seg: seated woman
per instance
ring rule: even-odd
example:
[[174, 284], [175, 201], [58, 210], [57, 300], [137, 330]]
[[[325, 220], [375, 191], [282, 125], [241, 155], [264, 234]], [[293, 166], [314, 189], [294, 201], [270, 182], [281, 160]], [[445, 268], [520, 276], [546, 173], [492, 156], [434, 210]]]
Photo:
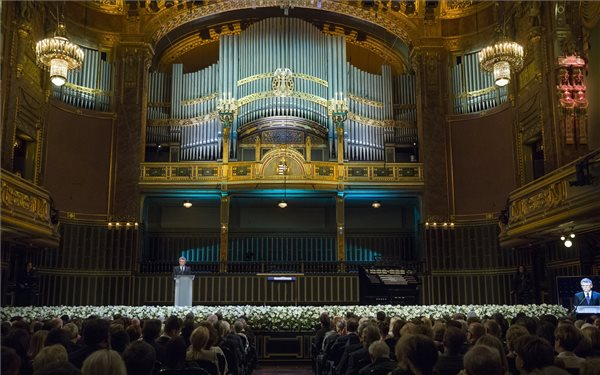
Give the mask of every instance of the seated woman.
[[205, 369], [212, 375], [226, 375], [220, 373], [218, 368], [219, 360], [216, 352], [206, 349], [209, 339], [209, 332], [207, 328], [199, 325], [191, 334], [190, 339], [191, 345], [186, 354], [186, 361], [193, 363], [188, 363], [189, 367], [199, 367]]

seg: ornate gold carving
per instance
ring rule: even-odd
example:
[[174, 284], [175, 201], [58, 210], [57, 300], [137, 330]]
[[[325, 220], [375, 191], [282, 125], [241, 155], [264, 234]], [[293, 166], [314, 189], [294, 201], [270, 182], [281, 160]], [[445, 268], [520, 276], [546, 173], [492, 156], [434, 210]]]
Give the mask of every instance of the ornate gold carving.
[[[183, 106], [199, 104], [212, 100], [219, 97], [219, 93], [215, 92], [216, 93], [209, 94], [209, 95], [194, 99], [184, 100], [181, 101], [181, 105]], [[161, 105], [159, 106], [163, 106], [165, 105]], [[171, 104], [167, 105], [170, 106], [170, 105]]]
[[1, 191], [2, 203], [5, 208], [11, 211], [24, 211], [31, 215], [34, 219], [38, 220], [49, 221], [49, 205], [47, 200], [25, 193], [3, 181]]
[[288, 68], [277, 68], [272, 76], [272, 85], [271, 83], [272, 90], [276, 96], [281, 97], [286, 97], [291, 95], [294, 91], [294, 75], [292, 71]]
[[304, 144], [304, 132], [296, 130], [280, 129], [276, 130], [268, 130], [261, 133], [262, 138], [261, 141], [264, 144]]
[[458, 98], [469, 98], [484, 95], [493, 92], [498, 91], [497, 86], [494, 85], [483, 89], [472, 91], [461, 93], [455, 96]]
[[[309, 8], [338, 13], [381, 26], [402, 40], [408, 45], [411, 41], [408, 31], [415, 32], [417, 28], [403, 14], [395, 12], [378, 12], [338, 1], [326, 1], [320, 2], [307, 0], [295, 1], [295, 8]], [[258, 2], [246, 2], [223, 0], [188, 9], [178, 9], [174, 7], [160, 13], [155, 24], [159, 25], [152, 35], [153, 42], [157, 42], [173, 30], [186, 23], [209, 16], [241, 9], [253, 8], [269, 8], [281, 5], [277, 0], [262, 0]]]
[[234, 27], [232, 32], [228, 27], [224, 31], [222, 27], [220, 34], [213, 28], [209, 29], [209, 38], [198, 38], [197, 34], [194, 33], [177, 42], [164, 53], [161, 57], [161, 64], [170, 64], [178, 60], [181, 56], [190, 51], [202, 46], [219, 41], [221, 35], [235, 35], [241, 33], [241, 24], [238, 22], [229, 25]]
[[[238, 87], [257, 80], [264, 79], [269, 79], [273, 78], [273, 73], [262, 73], [247, 77], [246, 77], [237, 81], [237, 85]], [[328, 82], [324, 80], [314, 76], [302, 73], [293, 73], [294, 78], [297, 78], [317, 83], [323, 86], [328, 87]]]
[[[264, 92], [260, 92], [251, 94], [241, 98], [238, 101], [238, 106], [240, 107], [247, 104], [260, 99], [270, 98], [277, 97], [273, 91], [268, 91]], [[302, 99], [318, 104], [322, 106], [327, 107], [328, 104], [327, 99], [311, 94], [303, 92], [295, 91], [288, 96], [291, 97]]]
[[360, 103], [366, 105], [379, 108], [383, 108], [384, 104], [385, 103], [373, 100], [370, 100], [366, 98], [355, 95], [351, 93], [348, 96], [350, 99]]
[[566, 181], [559, 181], [554, 183], [553, 183], [530, 196], [514, 201], [510, 206], [510, 218], [509, 225], [525, 220], [528, 216], [537, 211], [545, 210], [557, 207], [567, 198], [567, 192]]
[[64, 86], [75, 91], [76, 91], [92, 95], [108, 96], [112, 95], [110, 91], [106, 91], [98, 89], [90, 88], [82, 86], [77, 85], [69, 82], [65, 82]]
[[164, 107], [166, 108], [171, 107], [171, 103], [169, 102], [149, 102], [148, 105], [148, 107]]
[[353, 44], [370, 51], [376, 55], [380, 56], [385, 62], [389, 64], [395, 69], [397, 73], [402, 73], [407, 71], [407, 65], [402, 56], [394, 50], [389, 48], [383, 41], [376, 39], [369, 35], [359, 40], [357, 31], [353, 30], [348, 34], [346, 29], [342, 27], [330, 25], [326, 23], [323, 26], [322, 30], [324, 34], [344, 37], [347, 43]]
[[198, 125], [219, 118], [217, 110], [202, 116], [192, 118], [182, 119], [157, 119], [149, 120], [148, 123], [149, 126], [183, 126]]
[[125, 13], [125, 10], [123, 4], [123, 0], [95, 0], [91, 1], [87, 1], [83, 2], [83, 3], [90, 8], [95, 9], [104, 13], [111, 14], [121, 15]]
[[473, 0], [448, 0], [446, 2], [448, 10], [449, 9], [453, 9], [451, 10], [458, 9], [465, 9], [473, 5]]

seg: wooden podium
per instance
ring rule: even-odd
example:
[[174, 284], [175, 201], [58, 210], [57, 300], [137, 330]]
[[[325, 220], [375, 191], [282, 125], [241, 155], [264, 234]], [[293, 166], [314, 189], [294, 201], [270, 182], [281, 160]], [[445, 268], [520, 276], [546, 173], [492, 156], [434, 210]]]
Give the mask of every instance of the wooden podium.
[[178, 275], [174, 277], [175, 279], [175, 297], [174, 306], [192, 306], [192, 296], [194, 275]]

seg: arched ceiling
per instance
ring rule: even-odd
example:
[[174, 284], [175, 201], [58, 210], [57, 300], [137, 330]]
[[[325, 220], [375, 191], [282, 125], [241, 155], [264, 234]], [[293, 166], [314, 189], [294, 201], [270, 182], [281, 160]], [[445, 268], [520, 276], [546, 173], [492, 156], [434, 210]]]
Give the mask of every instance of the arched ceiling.
[[64, 14], [73, 35], [82, 35], [106, 51], [124, 41], [147, 43], [154, 51], [153, 67], [158, 69], [180, 61], [190, 70], [196, 70], [215, 62], [218, 57], [218, 42], [220, 35], [240, 33], [251, 24], [270, 17], [280, 17], [286, 14], [290, 17], [301, 18], [311, 23], [327, 34], [344, 35], [348, 43], [348, 58], [355, 67], [376, 74], [383, 63], [391, 65], [395, 75], [409, 70], [408, 54], [412, 48], [433, 43], [446, 48], [450, 51], [463, 51], [485, 44], [496, 35], [493, 29], [498, 17], [493, 2], [466, 0], [444, 0], [436, 1], [412, 0], [197, 0], [104, 0], [66, 3]]
[[[211, 5], [196, 8], [197, 18], [192, 17], [194, 12], [187, 13], [177, 22], [171, 22], [167, 25], [160, 25], [169, 12], [175, 19], [182, 10], [172, 8], [156, 16], [157, 22], [152, 22], [154, 27], [146, 30], [146, 34], [153, 30], [152, 37], [156, 39], [154, 46], [155, 54], [153, 63], [154, 67], [167, 66], [175, 62], [195, 61], [199, 68], [217, 60], [207, 61], [210, 54], [217, 50], [209, 44], [217, 41], [220, 35], [238, 34], [251, 24], [266, 18], [283, 16], [285, 10], [279, 7], [267, 6], [252, 8], [249, 1], [246, 8], [239, 7], [226, 11], [220, 9], [214, 13], [209, 13], [206, 7], [210, 9]], [[395, 19], [392, 30], [371, 21], [324, 9], [296, 6], [286, 11], [289, 17], [300, 18], [310, 22], [327, 34], [345, 36], [350, 46], [348, 53], [353, 64], [364, 70], [377, 73], [383, 63], [391, 65], [396, 74], [408, 71], [408, 52], [411, 41], [410, 34], [397, 26], [403, 22]], [[404, 22], [409, 22], [411, 29], [412, 25], [404, 15]], [[358, 11], [372, 14], [357, 7]], [[379, 16], [380, 21], [385, 17]], [[196, 70], [193, 66], [189, 70]], [[203, 64], [200, 60], [205, 60]]]

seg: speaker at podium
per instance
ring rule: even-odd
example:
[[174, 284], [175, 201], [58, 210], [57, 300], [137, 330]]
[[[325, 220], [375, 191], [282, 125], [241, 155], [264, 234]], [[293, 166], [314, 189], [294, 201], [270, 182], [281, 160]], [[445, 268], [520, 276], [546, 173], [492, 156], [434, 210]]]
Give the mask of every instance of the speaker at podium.
[[192, 299], [193, 285], [194, 275], [174, 275], [175, 281], [175, 297], [174, 306], [192, 306]]

